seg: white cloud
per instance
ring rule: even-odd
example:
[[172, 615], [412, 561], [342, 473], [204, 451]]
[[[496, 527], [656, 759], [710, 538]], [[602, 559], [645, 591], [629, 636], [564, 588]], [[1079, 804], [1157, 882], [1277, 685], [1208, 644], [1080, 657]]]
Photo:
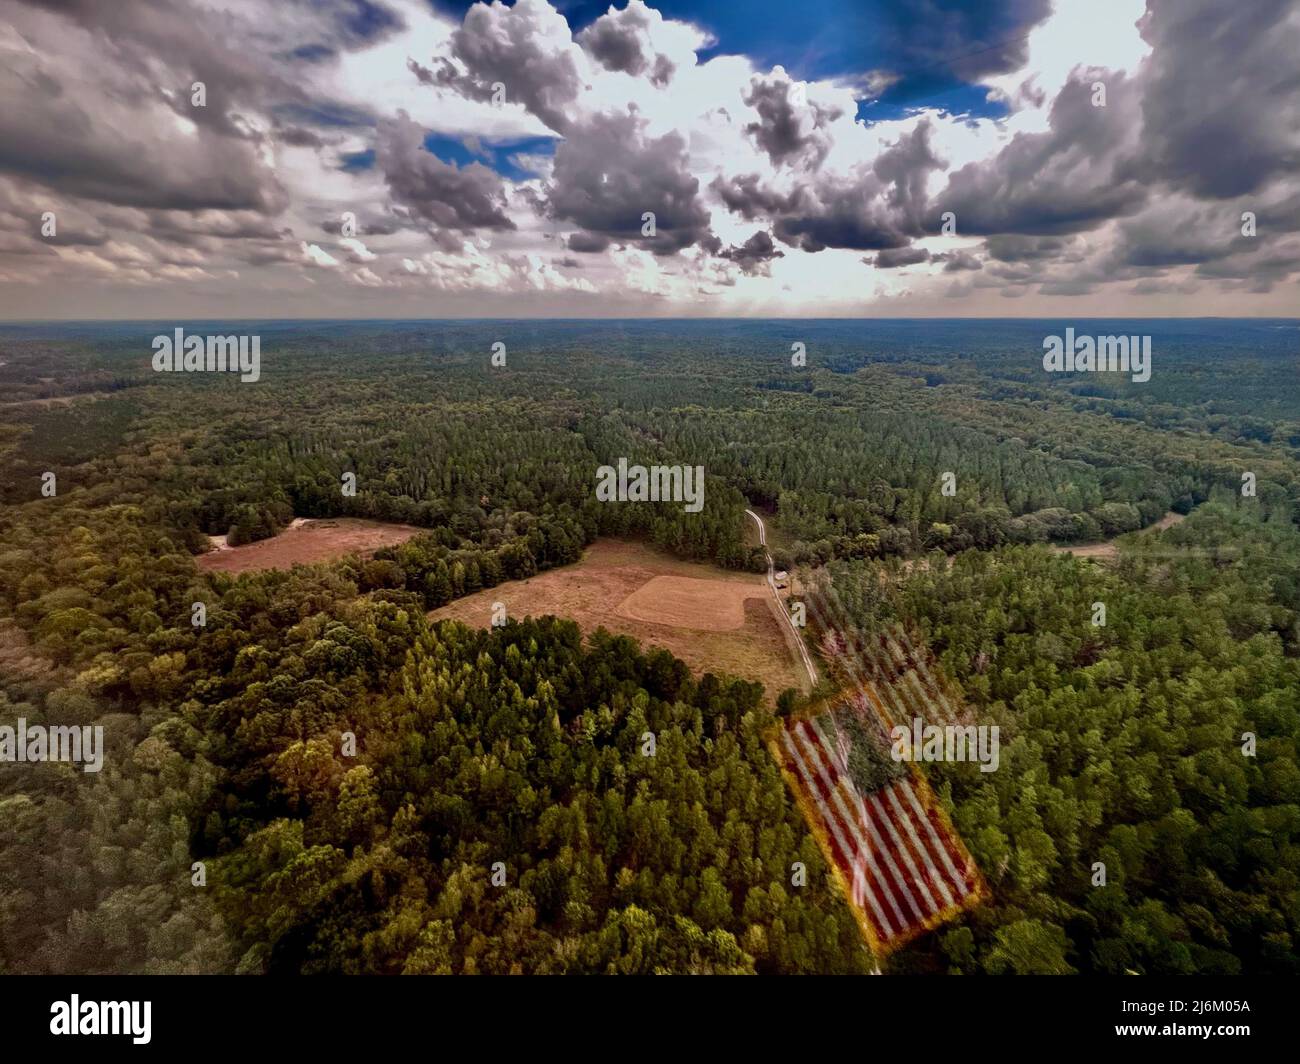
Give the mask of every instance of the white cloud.
[[334, 267], [339, 265], [339, 260], [323, 250], [318, 245], [313, 243], [309, 244], [305, 241], [300, 244], [303, 256], [313, 265], [324, 267]]

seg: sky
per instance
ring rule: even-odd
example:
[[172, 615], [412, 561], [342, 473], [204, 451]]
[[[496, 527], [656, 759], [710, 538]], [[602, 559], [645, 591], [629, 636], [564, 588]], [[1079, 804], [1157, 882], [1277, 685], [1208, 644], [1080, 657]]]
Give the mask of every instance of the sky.
[[0, 0], [0, 319], [750, 316], [1295, 316], [1300, 303], [1300, 0], [682, 0], [461, 2], [429, 0]]

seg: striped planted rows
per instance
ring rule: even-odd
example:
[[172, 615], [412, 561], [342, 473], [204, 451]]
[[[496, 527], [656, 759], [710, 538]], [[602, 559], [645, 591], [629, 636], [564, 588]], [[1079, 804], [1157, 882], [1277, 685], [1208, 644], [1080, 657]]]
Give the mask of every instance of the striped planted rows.
[[880, 957], [983, 899], [986, 889], [978, 869], [920, 776], [888, 760], [881, 745], [878, 719], [853, 701], [809, 719], [788, 722], [778, 738], [780, 760], [795, 787], [797, 798], [844, 887], [874, 953]]

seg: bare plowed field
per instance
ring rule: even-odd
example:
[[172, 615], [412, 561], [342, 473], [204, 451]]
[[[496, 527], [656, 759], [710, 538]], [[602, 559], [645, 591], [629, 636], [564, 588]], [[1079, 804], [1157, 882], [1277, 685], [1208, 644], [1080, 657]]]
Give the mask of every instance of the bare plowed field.
[[404, 542], [424, 530], [413, 526], [352, 518], [322, 519], [303, 519], [299, 518], [278, 536], [235, 547], [225, 546], [224, 537], [213, 537], [214, 549], [195, 558], [200, 570], [239, 573], [268, 569], [287, 569], [296, 564], [309, 564], [327, 561], [353, 554], [368, 555], [382, 547]]
[[491, 624], [493, 602], [503, 603], [510, 618], [551, 614], [575, 620], [585, 633], [600, 627], [637, 638], [643, 645], [665, 648], [684, 661], [696, 673], [726, 674], [763, 682], [770, 703], [783, 688], [806, 684], [762, 576], [729, 571], [679, 560], [639, 543], [601, 539], [590, 546], [579, 562], [525, 580], [508, 582], [458, 600], [429, 614], [431, 620], [454, 619], [483, 628]]
[[623, 600], [618, 609], [619, 615], [632, 620], [706, 631], [727, 631], [742, 628], [745, 622], [745, 604], [749, 599], [762, 598], [761, 590], [747, 584], [723, 583], [714, 579], [662, 575], [654, 577]]

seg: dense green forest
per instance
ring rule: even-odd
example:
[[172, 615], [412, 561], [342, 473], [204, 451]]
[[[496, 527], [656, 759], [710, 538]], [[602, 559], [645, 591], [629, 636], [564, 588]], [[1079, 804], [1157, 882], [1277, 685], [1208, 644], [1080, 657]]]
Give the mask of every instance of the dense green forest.
[[[9, 327], [0, 336], [0, 720], [103, 725], [109, 750], [102, 774], [64, 764], [0, 765], [0, 971], [615, 972], [677, 971], [866, 972], [874, 966], [761, 739], [773, 719], [746, 677], [691, 677], [681, 662], [610, 635], [583, 642], [572, 623], [541, 618], [482, 633], [423, 615], [451, 598], [574, 560], [597, 535], [643, 537], [683, 557], [760, 570], [743, 508], [769, 511], [786, 539], [777, 563], [824, 567], [859, 629], [901, 619], [923, 634], [978, 712], [1004, 727], [1003, 770], [988, 776], [939, 765], [940, 794], [993, 888], [993, 902], [890, 959], [897, 971], [1296, 971], [1299, 904], [1300, 395], [1294, 326], [1167, 323], [1150, 385], [1048, 378], [1034, 350], [1051, 323], [422, 323], [263, 325], [262, 380], [150, 372], [147, 326]], [[239, 544], [274, 534], [294, 516], [372, 516], [429, 530], [371, 559], [236, 576], [200, 573], [192, 558], [217, 534]], [[706, 507], [595, 502], [594, 470], [615, 460], [705, 466]], [[1136, 535], [1115, 569], [1052, 554], [1041, 543], [1090, 541], [1147, 527], [1169, 509], [1193, 515], [1177, 529]], [[1111, 887], [1089, 887], [1091, 862], [1107, 863]], [[895, 557], [926, 553], [931, 563], [904, 573]], [[795, 341], [808, 343], [808, 367], [789, 365]], [[1095, 600], [1108, 603], [1107, 627], [1088, 623]], [[1257, 757], [1241, 756], [1244, 731], [1258, 735]], [[508, 345], [507, 367], [489, 363], [496, 340]]]
[[[1145, 973], [1300, 973], [1300, 536], [1288, 513], [1210, 501], [1178, 527], [1133, 538], [1116, 570], [1027, 546], [965, 552], [949, 560], [938, 553], [904, 577], [877, 563], [834, 563], [835, 602], [858, 632], [902, 622], [932, 649], [945, 676], [958, 681], [979, 722], [1001, 727], [1002, 765], [994, 774], [942, 761], [928, 767], [954, 809], [954, 820], [989, 880], [994, 900], [951, 929], [891, 959], [895, 970]], [[1106, 886], [1095, 884], [1094, 862], [1105, 864]], [[1105, 604], [1105, 625], [1094, 625], [1095, 603]], [[1256, 739], [1250, 757], [1244, 754], [1246, 736]]]

